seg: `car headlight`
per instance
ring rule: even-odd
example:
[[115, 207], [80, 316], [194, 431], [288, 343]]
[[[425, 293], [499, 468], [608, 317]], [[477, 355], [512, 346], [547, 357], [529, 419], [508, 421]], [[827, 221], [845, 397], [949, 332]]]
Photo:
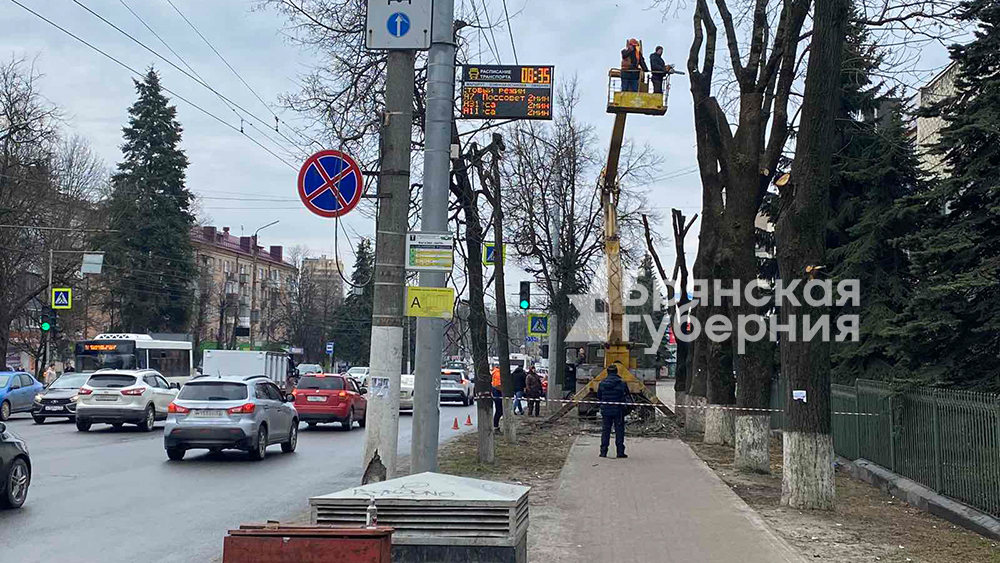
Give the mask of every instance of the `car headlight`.
[[79, 397], [78, 395], [73, 395], [75, 396], [70, 397], [69, 401], [72, 403], [76, 403], [78, 401]]
[[42, 393], [39, 393], [35, 395], [34, 400], [35, 403], [41, 403], [41, 402], [43, 395]]

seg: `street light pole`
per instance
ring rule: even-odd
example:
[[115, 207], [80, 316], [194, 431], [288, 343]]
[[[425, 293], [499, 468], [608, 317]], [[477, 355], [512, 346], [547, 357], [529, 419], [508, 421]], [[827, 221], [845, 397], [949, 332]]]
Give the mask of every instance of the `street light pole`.
[[254, 345], [254, 328], [255, 322], [253, 316], [256, 307], [257, 265], [258, 252], [257, 243], [259, 232], [266, 228], [274, 225], [280, 222], [278, 219], [257, 229], [252, 236], [252, 254], [253, 258], [251, 274], [252, 283], [251, 284], [251, 299], [250, 316], [249, 339], [251, 347]]
[[[456, 50], [454, 27], [454, 0], [434, 0], [431, 45], [428, 58], [424, 172], [421, 227], [423, 232], [446, 232], [448, 225], [448, 203], [450, 180], [450, 157], [454, 103], [455, 62]], [[442, 319], [418, 318], [417, 327], [413, 417], [411, 447], [411, 473], [437, 471], [437, 460], [440, 416], [439, 405], [440, 372], [442, 356], [444, 323]], [[421, 272], [419, 282], [420, 287], [445, 287], [447, 275], [443, 272]]]

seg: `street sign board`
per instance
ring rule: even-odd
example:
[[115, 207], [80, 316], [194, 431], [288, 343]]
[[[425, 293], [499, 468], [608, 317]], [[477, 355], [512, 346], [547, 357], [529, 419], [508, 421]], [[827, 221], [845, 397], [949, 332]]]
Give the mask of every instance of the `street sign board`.
[[406, 270], [451, 272], [454, 263], [453, 254], [453, 235], [449, 233], [439, 233], [411, 232], [406, 235], [406, 255], [407, 259]]
[[549, 120], [553, 119], [553, 66], [483, 65], [465, 65], [462, 72], [462, 117], [469, 119], [528, 119]]
[[548, 315], [540, 314], [528, 314], [529, 331], [528, 329], [529, 335], [536, 336], [549, 336], [549, 319]]
[[84, 253], [80, 272], [83, 274], [101, 274], [102, 269], [104, 254], [102, 253]]
[[404, 50], [426, 50], [430, 48], [433, 0], [369, 0], [367, 4], [366, 29], [366, 47], [371, 50], [389, 49]]
[[451, 319], [454, 307], [455, 292], [453, 288], [433, 288], [406, 286], [406, 316]]
[[333, 218], [345, 215], [356, 207], [360, 200], [364, 190], [364, 180], [359, 166], [349, 155], [337, 150], [323, 150], [309, 157], [302, 166], [298, 178], [298, 192], [301, 200], [309, 211], [322, 217]]
[[[496, 264], [496, 242], [484, 242], [483, 247], [483, 255], [482, 262], [484, 265], [491, 266]], [[505, 254], [506, 246], [505, 244], [501, 259], [501, 264], [505, 264]]]
[[536, 336], [527, 336], [525, 339], [526, 342], [531, 343], [536, 342], [540, 342], [540, 337]]
[[334, 354], [335, 344], [334, 342], [327, 342], [326, 345], [326, 354]]
[[72, 309], [72, 288], [53, 288], [51, 296], [51, 309]]

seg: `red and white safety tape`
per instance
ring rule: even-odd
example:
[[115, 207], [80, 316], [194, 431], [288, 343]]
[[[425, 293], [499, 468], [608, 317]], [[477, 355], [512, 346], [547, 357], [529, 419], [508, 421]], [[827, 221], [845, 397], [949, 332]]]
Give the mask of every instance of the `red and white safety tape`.
[[[740, 407], [733, 406], [709, 404], [701, 405], [691, 405], [687, 404], [683, 405], [660, 403], [673, 410], [679, 408], [711, 410], [730, 410], [769, 413], [785, 413], [782, 409]], [[568, 403], [603, 405], [613, 405], [646, 407], [657, 406], [647, 402], [615, 402], [595, 400], [549, 399], [544, 397], [533, 399], [526, 397], [520, 397], [521, 401], [537, 400], [541, 402]], [[834, 411], [830, 414], [837, 415], [862, 416], [880, 416], [880, 413], [867, 413]], [[493, 400], [503, 398], [490, 395], [482, 394], [475, 397]], [[502, 397], [513, 400], [517, 397]]]

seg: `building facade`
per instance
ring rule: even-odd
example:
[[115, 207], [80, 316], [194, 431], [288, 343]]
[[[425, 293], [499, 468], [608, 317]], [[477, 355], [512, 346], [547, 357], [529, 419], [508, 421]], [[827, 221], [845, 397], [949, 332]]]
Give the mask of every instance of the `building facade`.
[[302, 274], [329, 296], [330, 304], [335, 308], [341, 306], [344, 300], [344, 278], [346, 274], [343, 264], [336, 258], [328, 258], [325, 254], [318, 258], [304, 258], [302, 262]]
[[[932, 153], [931, 149], [939, 140], [939, 132], [947, 124], [942, 117], [927, 117], [917, 116], [915, 129], [917, 150], [921, 167], [932, 176], [942, 177], [947, 173], [942, 155]], [[925, 108], [946, 98], [953, 95], [957, 92], [955, 82], [958, 72], [958, 64], [953, 62], [943, 70], [919, 90], [919, 104], [921, 108]]]
[[229, 227], [223, 227], [221, 231], [210, 225], [193, 230], [191, 236], [197, 264], [202, 272], [197, 282], [199, 298], [192, 331], [196, 343], [230, 349], [243, 345], [262, 346], [287, 342], [282, 317], [290, 287], [297, 277], [296, 267], [284, 261], [282, 246], [261, 247], [255, 237], [231, 236]]

